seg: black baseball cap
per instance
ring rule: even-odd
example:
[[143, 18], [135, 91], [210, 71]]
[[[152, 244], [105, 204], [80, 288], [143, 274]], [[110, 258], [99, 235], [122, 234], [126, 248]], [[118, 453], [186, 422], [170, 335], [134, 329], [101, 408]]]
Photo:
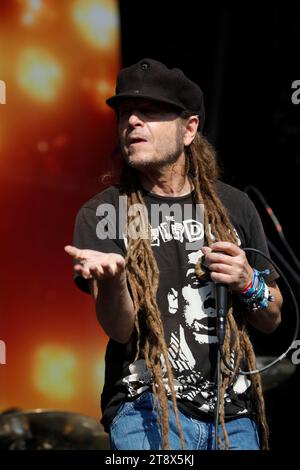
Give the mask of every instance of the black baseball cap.
[[192, 114], [198, 115], [200, 119], [199, 130], [203, 130], [205, 115], [203, 93], [199, 86], [185, 75], [181, 69], [177, 68], [170, 69], [160, 62], [152, 59], [145, 58], [134, 64], [121, 70], [117, 76], [115, 95], [106, 100], [107, 104], [114, 109], [117, 110], [121, 101], [127, 98], [142, 98], [170, 104], [175, 106], [180, 109]]

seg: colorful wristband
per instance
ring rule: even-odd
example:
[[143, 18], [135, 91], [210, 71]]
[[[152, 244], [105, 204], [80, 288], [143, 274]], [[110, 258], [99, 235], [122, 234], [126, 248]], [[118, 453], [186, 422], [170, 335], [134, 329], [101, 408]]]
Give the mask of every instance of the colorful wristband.
[[243, 290], [239, 291], [239, 294], [244, 294], [252, 287], [253, 279], [254, 276], [253, 276], [250, 282]]
[[247, 288], [242, 291], [238, 293], [239, 299], [245, 304], [247, 308], [254, 311], [263, 308], [268, 308], [269, 302], [274, 300], [273, 296], [270, 293], [268, 287], [265, 282], [263, 275], [270, 273], [269, 268], [261, 272], [255, 269], [251, 285], [247, 286]]

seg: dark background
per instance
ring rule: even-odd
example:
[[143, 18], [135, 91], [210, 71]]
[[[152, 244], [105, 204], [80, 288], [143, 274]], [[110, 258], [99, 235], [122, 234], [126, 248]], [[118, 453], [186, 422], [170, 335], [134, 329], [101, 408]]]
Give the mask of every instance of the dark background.
[[[162, 61], [169, 67], [179, 67], [204, 90], [206, 110], [206, 123], [204, 132], [217, 149], [225, 181], [241, 189], [249, 185], [255, 186], [261, 191], [281, 222], [286, 237], [298, 257], [300, 182], [300, 105], [294, 105], [291, 100], [293, 81], [299, 79], [300, 25], [300, 2], [223, 2], [222, 8], [218, 2], [183, 2], [159, 1], [143, 2], [132, 0], [121, 0], [120, 4], [122, 40], [122, 65], [126, 66], [146, 57]], [[272, 432], [271, 443], [273, 449], [287, 449], [297, 445], [297, 433], [292, 433], [293, 421], [299, 421], [299, 404], [300, 380], [298, 367], [294, 374], [289, 376], [283, 362], [281, 375], [274, 375], [274, 385], [266, 391], [267, 409]], [[278, 331], [269, 336], [252, 333], [257, 352], [261, 355], [279, 355], [287, 348], [293, 336], [295, 325], [295, 312], [286, 287], [280, 283], [284, 296], [283, 321]], [[257, 197], [252, 192], [251, 197], [260, 213], [265, 227], [266, 234], [288, 262], [295, 267]], [[300, 292], [298, 285], [285, 268], [284, 272], [298, 300]], [[287, 378], [275, 387], [275, 382], [286, 374]]]

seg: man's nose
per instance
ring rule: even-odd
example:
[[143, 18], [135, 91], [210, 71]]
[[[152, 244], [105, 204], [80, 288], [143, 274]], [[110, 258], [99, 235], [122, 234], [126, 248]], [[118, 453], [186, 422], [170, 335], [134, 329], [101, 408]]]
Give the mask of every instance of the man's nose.
[[134, 127], [143, 125], [144, 121], [141, 118], [138, 112], [134, 111], [133, 110], [130, 114], [128, 121], [129, 125], [133, 126]]

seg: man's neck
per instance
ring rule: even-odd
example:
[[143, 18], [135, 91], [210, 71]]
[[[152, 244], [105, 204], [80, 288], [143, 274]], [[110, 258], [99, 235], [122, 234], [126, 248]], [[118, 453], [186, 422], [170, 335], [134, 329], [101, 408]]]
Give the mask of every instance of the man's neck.
[[178, 197], [186, 195], [192, 192], [193, 188], [192, 182], [186, 176], [185, 181], [181, 182], [159, 181], [153, 182], [149, 185], [149, 181], [144, 181], [141, 178], [141, 183], [144, 189], [153, 193], [161, 196]]
[[193, 185], [191, 180], [186, 173], [185, 164], [180, 164], [180, 162], [176, 162], [176, 163], [158, 171], [151, 171], [140, 173], [140, 180], [141, 184], [146, 190], [161, 196], [177, 197], [189, 194], [193, 189]]

